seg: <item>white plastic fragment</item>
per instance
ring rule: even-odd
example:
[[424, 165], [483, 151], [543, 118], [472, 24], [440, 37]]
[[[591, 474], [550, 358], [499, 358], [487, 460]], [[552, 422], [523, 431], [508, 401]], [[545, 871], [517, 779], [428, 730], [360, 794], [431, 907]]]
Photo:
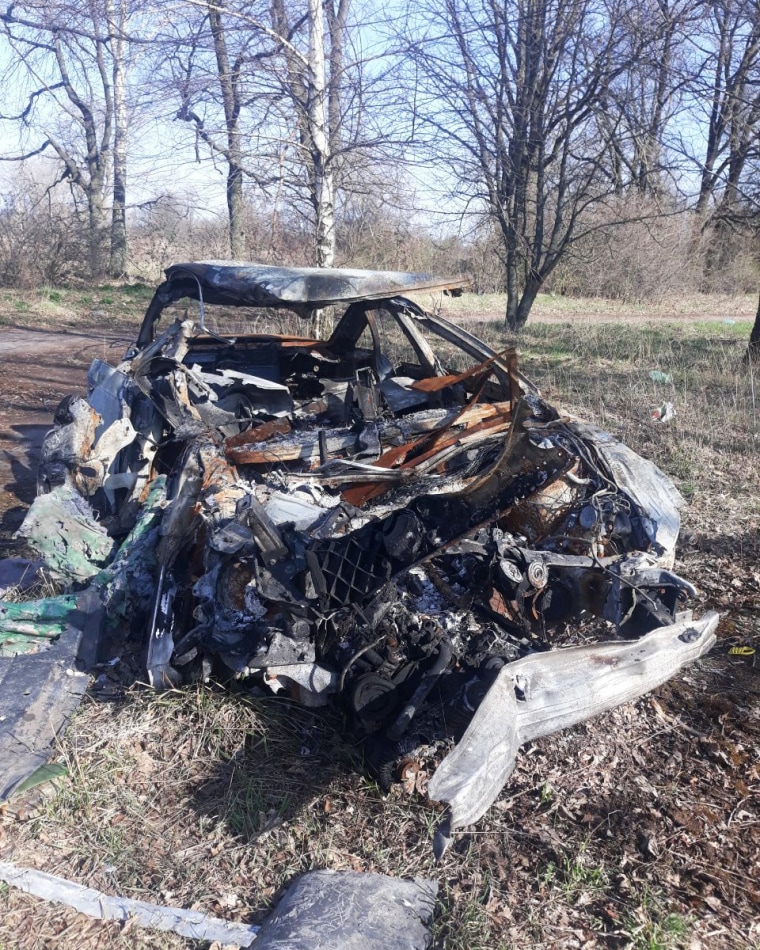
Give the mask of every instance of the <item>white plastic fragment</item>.
[[441, 763], [428, 784], [429, 798], [449, 804], [449, 820], [443, 824], [446, 839], [451, 829], [475, 823], [493, 804], [514, 768], [519, 746], [577, 724], [642, 695], [665, 682], [679, 670], [708, 652], [715, 642], [719, 615], [710, 611], [697, 621], [687, 618], [651, 632], [636, 641], [602, 642], [531, 655], [502, 667], [458, 744]]
[[664, 402], [661, 406], [653, 410], [651, 417], [653, 422], [660, 424], [670, 422], [675, 416], [675, 408], [671, 402]]
[[27, 893], [46, 900], [64, 904], [93, 918], [105, 920], [115, 920], [125, 923], [131, 918], [140, 926], [161, 931], [170, 931], [187, 938], [243, 947], [249, 947], [256, 938], [258, 927], [241, 923], [229, 922], [192, 910], [157, 905], [147, 902], [109, 895], [99, 891], [35, 869], [19, 867], [10, 863], [0, 862], [0, 880]]

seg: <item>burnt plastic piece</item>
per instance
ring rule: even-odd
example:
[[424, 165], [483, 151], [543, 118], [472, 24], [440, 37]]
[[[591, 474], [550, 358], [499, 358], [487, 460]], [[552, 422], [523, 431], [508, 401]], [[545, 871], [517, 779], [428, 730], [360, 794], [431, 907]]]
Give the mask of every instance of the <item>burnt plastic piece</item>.
[[452, 644], [447, 640], [441, 640], [438, 655], [430, 668], [423, 673], [421, 681], [397, 718], [387, 732], [390, 739], [397, 739], [407, 731], [415, 715], [447, 667], [453, 654]]
[[254, 536], [255, 541], [261, 552], [265, 563], [270, 567], [280, 561], [288, 554], [288, 550], [278, 529], [265, 510], [252, 493], [245, 497], [245, 506], [238, 513], [244, 517]]
[[369, 673], [360, 677], [354, 684], [351, 691], [350, 703], [354, 713], [364, 725], [368, 727], [386, 720], [398, 709], [399, 699], [397, 689], [393, 682], [375, 673]]
[[57, 733], [64, 727], [79, 704], [88, 684], [88, 677], [76, 671], [91, 666], [97, 661], [102, 619], [102, 609], [96, 596], [89, 590], [81, 594], [65, 632], [49, 647], [37, 653], [0, 658], [0, 694], [3, 700], [0, 727], [0, 802], [7, 800], [34, 771], [46, 763], [52, 751]]
[[254, 943], [258, 950], [335, 950], [424, 950], [431, 942], [427, 926], [432, 919], [437, 891], [436, 882], [417, 879], [413, 881], [397, 879], [378, 874], [319, 870], [305, 875], [290, 887], [275, 911], [263, 924]]

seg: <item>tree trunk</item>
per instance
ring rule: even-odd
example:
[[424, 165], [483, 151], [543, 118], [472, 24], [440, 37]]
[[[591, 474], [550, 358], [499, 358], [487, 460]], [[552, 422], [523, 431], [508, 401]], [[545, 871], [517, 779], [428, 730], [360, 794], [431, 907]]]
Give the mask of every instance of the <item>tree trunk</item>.
[[240, 63], [237, 59], [231, 67], [228, 51], [226, 34], [221, 15], [222, 3], [208, 3], [209, 23], [213, 38], [219, 81], [225, 116], [225, 127], [227, 142], [227, 176], [226, 193], [228, 213], [230, 250], [232, 259], [241, 260], [245, 257], [245, 227], [241, 135], [239, 126], [240, 118], [240, 102], [239, 93]]
[[241, 160], [239, 144], [234, 148], [234, 155], [231, 141], [230, 156], [227, 179], [227, 202], [229, 222], [231, 256], [233, 260], [243, 260], [245, 256], [245, 233], [244, 216], [243, 173], [239, 163]]
[[106, 274], [107, 256], [105, 252], [107, 247], [106, 242], [108, 231], [102, 191], [102, 182], [96, 177], [95, 181], [89, 183], [87, 198], [88, 204], [88, 244], [89, 268], [91, 279], [96, 282], [101, 281]]
[[757, 364], [760, 360], [760, 296], [758, 302], [758, 307], [753, 327], [751, 332], [747, 350], [745, 354], [745, 362], [752, 364]]
[[519, 331], [520, 327], [518, 324], [517, 312], [518, 306], [518, 298], [513, 294], [508, 291], [507, 294], [507, 299], [505, 321], [508, 328], [514, 332]]
[[527, 281], [519, 302], [516, 317], [517, 324], [516, 329], [521, 330], [527, 322], [531, 310], [541, 286], [541, 281], [531, 275]]
[[506, 322], [509, 329], [516, 333], [520, 332], [527, 322], [531, 310], [541, 286], [541, 281], [529, 275], [521, 294], [515, 292], [507, 294], [507, 305]]
[[310, 73], [308, 114], [312, 151], [315, 221], [315, 255], [317, 267], [332, 267], [334, 263], [335, 239], [334, 212], [334, 186], [326, 112], [326, 85], [325, 76], [324, 21], [321, 0], [309, 0], [308, 10], [310, 43], [309, 48], [309, 67]]
[[126, 0], [119, 0], [116, 16], [110, 1], [107, 6], [107, 14], [112, 47], [113, 67], [113, 100], [114, 122], [113, 159], [113, 195], [111, 225], [110, 272], [112, 277], [118, 278], [126, 275], [128, 263], [127, 256], [126, 206], [128, 121], [126, 95], [125, 42], [124, 35], [126, 16]]
[[514, 331], [518, 330], [517, 319], [517, 311], [519, 300], [518, 261], [514, 228], [506, 222], [501, 225], [507, 250], [506, 261], [506, 290], [507, 294], [506, 317], [506, 323], [509, 328]]

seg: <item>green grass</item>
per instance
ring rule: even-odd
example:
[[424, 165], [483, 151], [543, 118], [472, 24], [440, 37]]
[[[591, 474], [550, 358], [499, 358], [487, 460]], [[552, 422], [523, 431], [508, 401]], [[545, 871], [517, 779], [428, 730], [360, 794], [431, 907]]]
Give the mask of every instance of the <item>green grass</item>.
[[0, 289], [0, 326], [10, 326], [50, 330], [76, 330], [80, 332], [102, 330], [103, 318], [93, 314], [107, 312], [109, 329], [134, 332], [139, 325], [155, 288], [140, 284], [123, 285], [105, 284], [97, 287], [85, 289], [71, 289], [42, 287], [19, 296], [18, 290]]
[[571, 855], [565, 855], [558, 862], [550, 861], [541, 875], [541, 882], [550, 889], [558, 889], [562, 891], [565, 900], [572, 903], [588, 892], [604, 891], [609, 885], [610, 880], [607, 870], [593, 858], [586, 841]]
[[[516, 343], [521, 354], [521, 369], [536, 382], [550, 401], [611, 431], [636, 450], [652, 458], [679, 482], [685, 495], [691, 499], [701, 489], [714, 489], [713, 458], [744, 459], [744, 466], [753, 464], [760, 439], [760, 377], [742, 361], [750, 328], [747, 322], [730, 327], [708, 322], [684, 325], [671, 323], [635, 324], [529, 324], [518, 339], [507, 334], [500, 323], [484, 323], [481, 334], [495, 349]], [[666, 402], [674, 404], [675, 418], [665, 425], [652, 423], [652, 412]], [[672, 376], [672, 383], [652, 382], [649, 373], [655, 369]]]
[[693, 922], [685, 915], [670, 911], [661, 897], [655, 897], [651, 889], [645, 886], [638, 908], [626, 917], [624, 928], [627, 932], [629, 950], [678, 950], [688, 946], [693, 928]]
[[[548, 294], [539, 294], [532, 309], [529, 322], [548, 318], [582, 320], [591, 316], [611, 321], [621, 317], [640, 319], [687, 318], [692, 321], [708, 318], [712, 321], [727, 319], [748, 319], [754, 316], [757, 306], [757, 294], [739, 295], [707, 294], [694, 294], [669, 297], [656, 301], [631, 303], [603, 298], [590, 298]], [[415, 298], [426, 308], [439, 310], [444, 316], [452, 318], [465, 315], [485, 316], [490, 315], [503, 321], [506, 310], [506, 294], [463, 294], [458, 297], [427, 294], [417, 294]]]

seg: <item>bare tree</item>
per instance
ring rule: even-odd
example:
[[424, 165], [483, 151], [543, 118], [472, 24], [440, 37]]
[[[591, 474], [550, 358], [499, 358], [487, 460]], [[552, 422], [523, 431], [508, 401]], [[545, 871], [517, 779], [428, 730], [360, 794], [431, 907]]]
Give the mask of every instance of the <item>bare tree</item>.
[[127, 31], [129, 18], [127, 0], [103, 0], [103, 11], [107, 27], [112, 75], [113, 145], [113, 171], [110, 243], [110, 274], [119, 277], [126, 274], [128, 266], [127, 221], [126, 217], [127, 201], [128, 130], [129, 122], [127, 81], [128, 63], [128, 44]]
[[698, 23], [700, 0], [642, 0], [641, 4], [631, 5], [627, 20], [635, 55], [630, 57], [628, 66], [610, 86], [609, 97], [598, 114], [598, 120], [611, 147], [611, 175], [620, 196], [631, 189], [641, 196], [661, 197], [667, 194], [669, 182], [676, 175], [682, 164], [678, 145], [679, 123], [685, 107], [685, 90], [691, 77], [685, 52], [686, 40]]
[[753, 154], [757, 155], [760, 132], [760, 6], [756, 0], [715, 0], [704, 7], [706, 11], [699, 33], [693, 39], [699, 64], [693, 85], [694, 117], [699, 118], [697, 110], [705, 102], [708, 110], [705, 123], [705, 148], [696, 211], [702, 215], [707, 209], [711, 200], [719, 202], [726, 213], [740, 199], [740, 185], [747, 162]]
[[[341, 96], [343, 85], [343, 62], [345, 31], [350, 0], [326, 0], [328, 30], [325, 32], [325, 14], [321, 0], [308, 0], [306, 14], [307, 50], [301, 53], [293, 42], [282, 45], [282, 57], [285, 68], [282, 90], [286, 107], [292, 111], [297, 131], [297, 162], [305, 171], [310, 202], [313, 210], [315, 234], [315, 263], [319, 266], [333, 266], [335, 255], [335, 163], [339, 151], [342, 119]], [[292, 22], [292, 16], [283, 0], [272, 0], [273, 25], [279, 34], [295, 40], [298, 35], [298, 24]]]
[[[214, 155], [224, 160], [227, 168], [227, 199], [232, 257], [242, 256], [245, 243], [243, 183], [246, 176], [262, 189], [285, 182], [292, 189], [298, 174], [293, 172], [294, 165], [306, 170], [310, 200], [315, 216], [315, 261], [325, 267], [334, 261], [334, 179], [332, 162], [330, 121], [340, 117], [340, 81], [331, 86], [328, 62], [342, 65], [342, 39], [348, 0], [341, 0], [339, 8], [330, 7], [330, 49], [326, 50], [325, 17], [321, 0], [308, 0], [304, 9], [273, 0], [268, 11], [253, 3], [204, 0], [202, 11], [194, 0], [188, 5], [199, 12], [193, 34], [177, 46], [174, 70], [181, 98], [179, 117], [194, 124], [198, 136]], [[208, 60], [213, 49], [213, 84]], [[295, 131], [298, 140], [294, 147], [290, 132]]]
[[[197, 137], [207, 148], [215, 160], [222, 159], [226, 168], [226, 194], [230, 252], [233, 258], [242, 258], [245, 252], [245, 218], [244, 185], [246, 153], [243, 143], [246, 135], [243, 125], [253, 97], [251, 90], [257, 61], [269, 51], [261, 48], [261, 31], [257, 29], [256, 7], [249, 3], [229, 3], [225, 0], [203, 0], [202, 3], [187, 3], [187, 18], [174, 21], [174, 36], [169, 37], [160, 54], [168, 47], [173, 86], [181, 100], [177, 118], [193, 124]], [[257, 177], [249, 166], [248, 175]]]
[[482, 0], [444, 0], [443, 5], [424, 9], [427, 25], [422, 36], [413, 36], [414, 65], [424, 80], [416, 85], [416, 123], [434, 132], [433, 145], [452, 155], [448, 165], [460, 193], [482, 203], [501, 229], [507, 298], [506, 320], [513, 330], [524, 326], [539, 289], [575, 241], [584, 236], [584, 217], [590, 208], [613, 195], [606, 164], [611, 142], [598, 119], [614, 84], [639, 54], [624, 0], [513, 0], [506, 4]]
[[358, 25], [351, 20], [351, 0], [183, 0], [184, 18], [177, 17], [166, 57], [180, 101], [178, 117], [193, 124], [198, 140], [226, 168], [232, 254], [238, 257], [245, 242], [239, 223], [244, 183], [251, 185], [253, 199], [266, 194], [270, 200], [298, 210], [312, 225], [314, 236], [314, 264], [327, 267], [335, 261], [337, 208], [356, 167], [363, 186], [369, 178], [364, 171], [368, 154], [376, 153], [389, 136], [392, 120], [382, 129], [375, 90], [387, 88], [388, 65], [380, 55], [374, 55], [375, 70], [369, 79], [366, 55], [351, 44], [359, 35]]
[[[127, 173], [130, 94], [128, 81], [136, 39], [130, 35], [130, 24], [146, 5], [145, 0], [28, 0], [10, 5], [0, 16], [0, 40], [8, 51], [5, 78], [17, 93], [18, 113], [1, 115], [3, 121], [15, 123], [22, 138], [36, 133], [41, 141], [30, 153], [55, 155], [61, 167], [57, 183], [69, 182], [77, 208], [83, 199], [86, 208], [90, 273], [97, 278], [107, 271], [118, 277], [127, 270]], [[29, 152], [3, 157], [23, 160]], [[111, 199], [110, 228], [107, 223], [109, 190]]]
[[316, 223], [315, 243], [316, 261], [319, 266], [331, 267], [334, 263], [335, 245], [335, 195], [327, 101], [325, 58], [325, 33], [322, 0], [308, 0], [309, 47], [308, 64], [307, 122], [312, 172], [312, 189]]

